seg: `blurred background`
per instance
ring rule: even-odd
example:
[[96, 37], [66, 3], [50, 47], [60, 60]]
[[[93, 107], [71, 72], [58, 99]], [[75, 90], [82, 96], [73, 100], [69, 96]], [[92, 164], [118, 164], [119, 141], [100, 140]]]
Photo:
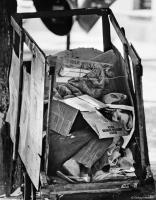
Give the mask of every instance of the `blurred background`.
[[[156, 59], [156, 33], [155, 35], [156, 29], [156, 0], [114, 0], [116, 1], [111, 0], [105, 0], [113, 11], [119, 23], [119, 25], [125, 28], [127, 39], [134, 44], [141, 58], [146, 59]], [[73, 23], [71, 30], [71, 48], [74, 48], [80, 46], [86, 47], [91, 46], [100, 49], [102, 48], [102, 35], [100, 35], [101, 31], [101, 20], [98, 20], [92, 28], [87, 33], [78, 23], [76, 19]], [[41, 47], [47, 51], [52, 49], [51, 45], [57, 44], [57, 48], [54, 49], [59, 49], [64, 48], [66, 37], [59, 37], [51, 32], [46, 27], [41, 21], [40, 19], [34, 19], [32, 20], [25, 20], [25, 26], [35, 38], [36, 41], [40, 43]], [[37, 11], [35, 7], [32, 0], [18, 0], [18, 12], [32, 12]], [[91, 7], [100, 5], [98, 2], [105, 2], [101, 0], [87, 1], [90, 2], [97, 2], [97, 3], [88, 3], [88, 5], [85, 5], [86, 0], [67, 0], [70, 4], [72, 9], [76, 3], [79, 8], [87, 6]], [[112, 33], [112, 39], [115, 44], [119, 45], [115, 37], [114, 33]]]
[[[146, 125], [148, 139], [150, 162], [151, 160], [151, 167], [153, 171], [154, 175], [156, 175], [156, 150], [155, 146], [156, 142], [156, 77], [156, 0], [105, 0], [105, 4], [111, 8], [120, 26], [125, 28], [126, 35], [129, 42], [133, 44], [136, 49], [142, 60], [144, 73], [143, 74], [143, 93], [145, 109]], [[46, 25], [39, 19], [27, 19], [23, 21], [23, 22], [26, 29], [31, 35], [41, 48], [48, 54], [53, 54], [56, 52], [66, 49], [67, 36], [61, 36], [52, 32], [47, 23]], [[102, 31], [101, 19], [96, 19], [92, 26], [82, 26], [81, 21], [73, 18], [70, 34], [70, 48], [87, 47], [91, 47], [103, 50]], [[35, 12], [37, 7], [38, 8], [43, 6], [38, 4], [37, 0], [18, 0], [18, 12]], [[87, 6], [92, 7], [99, 7], [104, 5], [101, 0], [88, 1], [88, 5], [86, 5], [86, 1], [82, 0], [68, 0], [71, 8], [77, 7], [82, 8]], [[111, 37], [114, 44], [118, 49], [121, 49], [121, 43], [118, 38], [115, 32], [111, 26]], [[25, 60], [28, 60], [30, 56], [29, 52], [27, 48], [25, 48]], [[51, 9], [49, 5], [47, 5], [48, 9]], [[90, 24], [89, 20], [87, 24]]]

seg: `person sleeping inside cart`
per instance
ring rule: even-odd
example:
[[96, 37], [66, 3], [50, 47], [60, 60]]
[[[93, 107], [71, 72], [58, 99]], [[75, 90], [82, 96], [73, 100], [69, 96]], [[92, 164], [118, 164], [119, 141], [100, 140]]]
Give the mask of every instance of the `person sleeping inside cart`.
[[[107, 176], [114, 173], [112, 170], [115, 167], [131, 170], [133, 172], [133, 157], [129, 148], [123, 148], [128, 144], [125, 145], [124, 137], [120, 136], [106, 138], [100, 139], [93, 129], [85, 122], [77, 125], [75, 129], [67, 136], [60, 134], [52, 129], [54, 128], [51, 125], [50, 144], [50, 148], [49, 157], [51, 158], [49, 162], [49, 172], [52, 174], [57, 173], [72, 179], [73, 180], [82, 182], [99, 181], [103, 179]], [[93, 54], [89, 59], [89, 56], [85, 59], [83, 53], [82, 54], [83, 56], [78, 56], [78, 49], [65, 52], [69, 57], [70, 53], [74, 57], [66, 58], [60, 56], [61, 60], [58, 73], [61, 78], [61, 83], [57, 84], [54, 90], [54, 99], [65, 101], [63, 100], [83, 95], [87, 95], [107, 105], [123, 105], [132, 106], [131, 96], [129, 92], [129, 88], [127, 82], [127, 78], [124, 61], [116, 48], [105, 53], [99, 52], [95, 55], [93, 60]], [[117, 106], [115, 107], [106, 107], [102, 113], [107, 119], [122, 124], [125, 132], [130, 133], [133, 128], [133, 114], [131, 111], [122, 109]], [[75, 64], [74, 55], [78, 60], [82, 57], [83, 61]], [[67, 81], [63, 84], [62, 77], [66, 77]], [[116, 174], [124, 175], [119, 172], [116, 168]], [[68, 75], [74, 73], [74, 77], [68, 77]], [[89, 65], [85, 60], [92, 60]], [[96, 51], [93, 49], [88, 49], [88, 51]], [[77, 65], [79, 65], [81, 69], [77, 69]], [[86, 53], [86, 49], [82, 49], [81, 52], [84, 50]], [[76, 71], [72, 71], [73, 67]], [[79, 75], [75, 75], [76, 72]]]

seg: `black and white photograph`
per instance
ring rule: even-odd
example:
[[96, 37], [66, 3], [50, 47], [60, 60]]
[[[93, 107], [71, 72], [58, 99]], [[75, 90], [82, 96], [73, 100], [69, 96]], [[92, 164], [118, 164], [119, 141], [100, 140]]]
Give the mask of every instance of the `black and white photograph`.
[[110, 200], [156, 200], [156, 0], [0, 0], [0, 200]]

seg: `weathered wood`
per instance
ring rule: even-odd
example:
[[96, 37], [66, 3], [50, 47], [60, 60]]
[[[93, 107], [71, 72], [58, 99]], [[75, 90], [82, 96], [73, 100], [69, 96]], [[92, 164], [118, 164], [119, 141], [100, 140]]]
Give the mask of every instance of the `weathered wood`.
[[31, 180], [37, 189], [38, 189], [39, 184], [39, 180], [40, 168], [41, 159], [40, 155], [42, 154], [42, 140], [43, 122], [43, 118], [44, 96], [44, 86], [45, 62], [43, 63], [40, 59], [39, 57], [33, 57], [31, 67], [31, 74], [27, 75], [25, 70], [25, 77], [23, 85], [23, 90], [22, 109], [20, 121], [20, 125], [19, 148], [19, 153]]
[[13, 49], [12, 56], [12, 60], [10, 74], [9, 78], [10, 92], [10, 99], [9, 108], [7, 114], [6, 121], [10, 123], [10, 136], [13, 142], [14, 143], [15, 143], [16, 131], [17, 120], [18, 106], [18, 101], [19, 83], [19, 79], [20, 73], [19, 69], [20, 63], [19, 59]]

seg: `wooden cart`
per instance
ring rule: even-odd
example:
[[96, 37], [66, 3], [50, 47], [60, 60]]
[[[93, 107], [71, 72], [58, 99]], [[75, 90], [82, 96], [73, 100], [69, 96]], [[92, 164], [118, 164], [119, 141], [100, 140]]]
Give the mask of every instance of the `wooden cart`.
[[[132, 44], [129, 43], [125, 36], [124, 29], [120, 27], [112, 11], [108, 8], [103, 8], [99, 9], [78, 9], [66, 11], [41, 12], [33, 13], [25, 13], [15, 14], [11, 19], [11, 23], [13, 31], [13, 50], [11, 67], [9, 80], [10, 86], [10, 104], [7, 116], [7, 120], [10, 125], [10, 136], [13, 143], [13, 159], [16, 161], [19, 156], [22, 163], [24, 182], [24, 199], [34, 199], [38, 198], [43, 199], [59, 199], [63, 198], [90, 199], [88, 198], [95, 199], [105, 197], [103, 196], [119, 197], [122, 192], [124, 192], [127, 198], [127, 191], [129, 191], [137, 189], [136, 185], [147, 182], [148, 177], [147, 176], [150, 170], [150, 165], [149, 161], [145, 122], [144, 107], [142, 91], [142, 80], [143, 70], [140, 57], [138, 55]], [[43, 117], [45, 106], [49, 111], [52, 105], [53, 92], [55, 73], [56, 57], [52, 56], [47, 56], [29, 34], [22, 26], [22, 20], [30, 18], [41, 18], [86, 15], [92, 15], [94, 14], [98, 15], [102, 17], [103, 35], [103, 41], [104, 53], [112, 48], [110, 32], [110, 23], [112, 24], [123, 45], [124, 58], [128, 75], [128, 81], [135, 108], [135, 130], [132, 144], [138, 157], [137, 156], [136, 163], [137, 163], [136, 170], [140, 172], [138, 178], [131, 180], [108, 180], [103, 183], [83, 183], [75, 184], [71, 183], [65, 184], [57, 184], [51, 179], [47, 173], [49, 156], [49, 128], [48, 124], [43, 137]], [[31, 61], [25, 62], [23, 59], [24, 49], [24, 43], [28, 47], [31, 53], [32, 57]], [[44, 97], [47, 79], [49, 80], [49, 100], [45, 102]], [[48, 122], [50, 112], [48, 112], [47, 121]], [[153, 180], [152, 175], [149, 179]], [[32, 80], [28, 82], [28, 78]], [[26, 71], [28, 75], [24, 73]]]

